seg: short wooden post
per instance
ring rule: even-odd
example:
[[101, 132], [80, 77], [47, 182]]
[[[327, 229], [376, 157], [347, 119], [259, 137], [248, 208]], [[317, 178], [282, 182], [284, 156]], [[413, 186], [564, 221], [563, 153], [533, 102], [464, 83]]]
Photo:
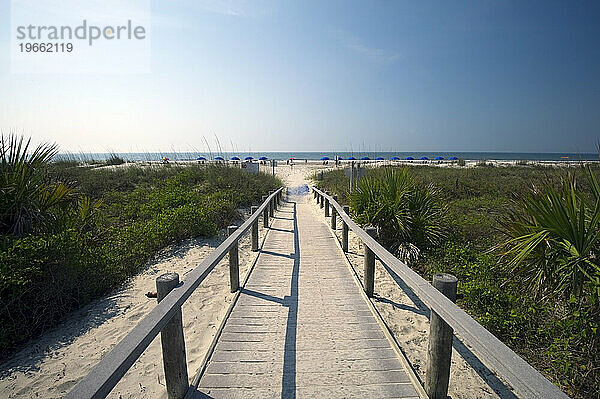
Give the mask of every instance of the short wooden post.
[[[336, 230], [337, 226], [337, 212], [335, 208], [332, 203], [331, 210], [331, 229]], [[338, 196], [334, 194], [333, 199], [336, 203], [338, 199]]]
[[[269, 214], [268, 205], [264, 208], [263, 213], [263, 227], [266, 228], [269, 226]], [[262, 198], [262, 202], [264, 203], [268, 197], [267, 196], [263, 196]]]
[[[229, 259], [230, 279], [231, 293], [236, 292], [239, 288], [239, 265], [238, 246], [238, 242], [236, 241], [229, 251]], [[231, 235], [237, 230], [237, 226], [228, 226], [228, 235]]]
[[[258, 217], [252, 225], [251, 230], [251, 235], [252, 251], [258, 251], [258, 243], [259, 239], [258, 228]], [[251, 206], [251, 214], [253, 215], [257, 212], [258, 208], [257, 206]]]
[[[453, 336], [453, 330], [435, 311], [431, 311], [430, 322], [430, 333], [429, 337], [427, 366], [425, 384], [425, 390], [429, 398], [434, 399], [443, 399], [447, 398], [450, 373]], [[447, 297], [454, 302], [456, 300], [457, 288], [457, 278], [450, 274], [442, 273], [433, 275], [433, 286]]]
[[[325, 206], [324, 204], [325, 210], [325, 217], [329, 217], [330, 215], [329, 203], [329, 199], [327, 198], [325, 198]], [[326, 193], [329, 197], [330, 193], [330, 192], [326, 192]]]
[[[181, 399], [185, 397], [189, 387], [186, 358], [185, 343], [183, 328], [181, 307], [180, 307], [170, 320], [161, 331], [161, 342], [166, 388], [169, 399]], [[167, 273], [156, 278], [157, 298], [160, 303], [179, 283], [179, 275], [176, 273]]]
[[323, 207], [324, 209], [324, 196], [322, 195], [320, 195], [320, 202], [319, 202], [321, 210]]
[[[375, 267], [375, 255], [371, 249], [363, 241], [364, 249], [364, 290], [368, 297], [373, 297], [374, 289]], [[376, 227], [368, 227], [364, 230], [372, 237], [376, 236]]]
[[[274, 202], [272, 197], [269, 201], [269, 214], [272, 218], [274, 215]], [[271, 194], [274, 192], [272, 191], [269, 193]]]
[[[348, 234], [349, 228], [346, 222], [342, 219], [342, 248], [344, 252], [348, 252]], [[349, 215], [349, 206], [343, 206], [343, 210], [346, 215]]]

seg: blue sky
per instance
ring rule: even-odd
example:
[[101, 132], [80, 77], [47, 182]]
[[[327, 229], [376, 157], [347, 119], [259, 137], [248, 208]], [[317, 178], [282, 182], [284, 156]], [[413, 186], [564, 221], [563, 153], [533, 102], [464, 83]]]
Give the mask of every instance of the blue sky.
[[213, 145], [217, 136], [225, 150], [252, 151], [451, 151], [594, 152], [600, 132], [600, 2], [509, 1], [431, 2], [386, 1], [372, 2], [342, 1], [152, 1], [151, 74], [10, 74], [10, 0], [0, 1], [0, 130], [23, 132], [38, 141], [51, 140], [70, 151], [104, 151], [203, 150], [205, 137]]

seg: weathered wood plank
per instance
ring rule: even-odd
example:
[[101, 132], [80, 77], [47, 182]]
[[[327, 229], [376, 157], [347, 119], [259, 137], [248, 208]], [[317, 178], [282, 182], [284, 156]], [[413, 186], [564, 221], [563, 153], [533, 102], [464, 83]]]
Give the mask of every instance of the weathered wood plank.
[[252, 274], [243, 288], [195, 390], [194, 397], [311, 397], [418, 397], [417, 392], [391, 344], [385, 336], [346, 265], [335, 240], [327, 226], [318, 219], [306, 203], [287, 203], [280, 206], [276, 216], [287, 211], [291, 218], [275, 219]]
[[329, 196], [314, 187], [313, 189], [331, 203], [329, 205], [334, 207], [343, 221], [375, 254], [394, 276], [402, 280], [430, 309], [438, 314], [447, 324], [453, 328], [456, 335], [478, 355], [479, 360], [509, 383], [520, 398], [568, 398], [568, 396], [509, 348], [420, 276], [386, 250], [363, 230], [343, 211], [342, 207]]

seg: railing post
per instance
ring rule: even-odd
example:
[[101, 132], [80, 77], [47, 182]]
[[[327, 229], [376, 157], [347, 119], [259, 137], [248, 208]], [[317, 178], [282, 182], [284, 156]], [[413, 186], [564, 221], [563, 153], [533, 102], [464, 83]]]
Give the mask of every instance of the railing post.
[[[447, 397], [450, 374], [453, 334], [453, 330], [435, 311], [431, 311], [430, 322], [430, 331], [428, 347], [428, 354], [425, 386], [425, 390], [429, 398], [434, 399], [443, 398]], [[442, 273], [433, 275], [433, 286], [447, 297], [454, 302], [456, 300], [457, 288], [457, 278], [451, 274]]]
[[[268, 205], [264, 208], [263, 213], [263, 226], [264, 228], [268, 228], [269, 224], [269, 209]], [[263, 204], [269, 196], [263, 196], [262, 199]]]
[[[349, 229], [347, 224], [342, 218], [342, 248], [344, 252], [348, 252], [348, 231]], [[349, 215], [349, 206], [345, 206], [344, 205], [343, 210], [346, 214], [347, 215]]]
[[322, 195], [320, 195], [320, 202], [319, 202], [321, 210], [323, 207], [324, 209], [324, 196]]
[[[274, 215], [274, 205], [272, 197], [269, 201], [269, 214], [272, 218]], [[271, 194], [274, 192], [272, 191], [269, 193]]]
[[273, 204], [274, 211], [275, 210], [277, 210], [278, 206], [278, 196], [279, 194], [278, 193], [274, 195], [272, 200]]
[[[337, 226], [337, 212], [335, 208], [332, 203], [331, 210], [331, 229], [336, 230]], [[336, 203], [338, 199], [338, 196], [334, 194], [333, 199]]]
[[[373, 297], [374, 289], [375, 265], [375, 255], [371, 249], [363, 241], [364, 251], [364, 290], [368, 297]], [[372, 237], [376, 236], [376, 227], [367, 227], [365, 230], [367, 234], [368, 234]]]
[[[330, 216], [329, 203], [329, 199], [327, 198], [325, 198], [325, 206], [324, 204], [325, 210], [325, 217], [329, 217]], [[327, 195], [330, 195], [330, 192], [326, 192]]]
[[[239, 288], [239, 265], [238, 246], [238, 242], [236, 241], [229, 251], [229, 259], [230, 279], [231, 293], [236, 292]], [[228, 236], [232, 235], [237, 229], [237, 226], [228, 226]]]
[[[169, 399], [181, 399], [185, 397], [189, 387], [186, 358], [185, 341], [183, 331], [182, 312], [180, 307], [170, 320], [161, 331], [161, 341], [163, 362], [165, 377], [166, 388]], [[179, 284], [179, 275], [176, 273], [167, 273], [156, 278], [157, 298], [159, 302], [167, 296], [171, 290]]]
[[[258, 217], [252, 225], [251, 230], [251, 235], [252, 251], [258, 251], [258, 243], [259, 239], [258, 230]], [[258, 210], [258, 206], [251, 206], [251, 215], [252, 215]]]

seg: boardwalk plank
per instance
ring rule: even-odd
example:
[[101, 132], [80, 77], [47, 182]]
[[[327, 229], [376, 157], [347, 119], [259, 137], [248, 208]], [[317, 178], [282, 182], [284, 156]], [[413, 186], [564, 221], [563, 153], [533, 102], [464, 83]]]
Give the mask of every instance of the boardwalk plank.
[[277, 213], [253, 271], [239, 297], [227, 321], [194, 394], [196, 398], [236, 398], [273, 397], [282, 398], [313, 397], [389, 397], [416, 398], [418, 394], [407, 373], [360, 292], [338, 249], [334, 238], [325, 224], [314, 216], [309, 204], [300, 201], [285, 203]]

